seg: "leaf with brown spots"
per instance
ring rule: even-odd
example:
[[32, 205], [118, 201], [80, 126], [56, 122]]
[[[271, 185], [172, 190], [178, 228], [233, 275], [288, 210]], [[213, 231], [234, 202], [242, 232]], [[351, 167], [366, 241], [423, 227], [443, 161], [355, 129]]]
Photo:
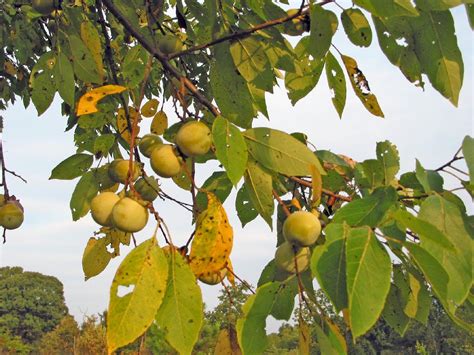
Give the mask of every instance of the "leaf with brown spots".
[[82, 96], [79, 100], [77, 107], [76, 115], [79, 116], [93, 113], [98, 112], [97, 103], [106, 96], [123, 92], [126, 88], [122, 86], [118, 85], [106, 85], [98, 88], [93, 89]]
[[[131, 134], [129, 129], [125, 111], [122, 107], [117, 112], [117, 127], [118, 131], [124, 140], [131, 144]], [[130, 116], [130, 122], [132, 125], [134, 121], [139, 113], [132, 107], [128, 107], [128, 111]], [[136, 132], [137, 136], [141, 127], [137, 126]]]
[[207, 209], [200, 214], [197, 220], [196, 232], [191, 246], [191, 250], [189, 259], [191, 269], [197, 278], [215, 273], [226, 266], [233, 246], [233, 232], [232, 228], [229, 224], [226, 213], [219, 200], [214, 194], [207, 192], [208, 203]]

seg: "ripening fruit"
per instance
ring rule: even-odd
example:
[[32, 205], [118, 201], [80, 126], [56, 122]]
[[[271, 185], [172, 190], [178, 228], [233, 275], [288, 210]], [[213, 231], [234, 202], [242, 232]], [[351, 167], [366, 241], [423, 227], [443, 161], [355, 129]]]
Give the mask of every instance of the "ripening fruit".
[[137, 232], [144, 228], [148, 220], [148, 213], [147, 209], [138, 202], [130, 198], [126, 197], [121, 199], [117, 202], [113, 208], [112, 213], [112, 222], [114, 226], [122, 231], [132, 233]]
[[[115, 182], [125, 184], [127, 180], [127, 177], [129, 169], [129, 161], [122, 159], [115, 159], [110, 165], [108, 172], [111, 179]], [[140, 174], [141, 171], [139, 163], [133, 162], [133, 173], [130, 181], [135, 181]]]
[[[283, 25], [283, 32], [288, 35], [293, 36], [298, 36], [302, 35], [305, 31], [305, 25], [302, 20], [302, 19], [299, 15], [298, 17], [294, 18], [290, 21], [285, 22]], [[287, 15], [290, 16], [294, 15], [300, 10], [298, 9], [291, 9], [287, 11]]]
[[[298, 268], [298, 272], [302, 272], [308, 268], [310, 261], [310, 255], [311, 257], [310, 249], [307, 247], [301, 248], [295, 247], [291, 244], [287, 242], [283, 242], [277, 249], [275, 255], [275, 262], [277, 267], [282, 270], [286, 271], [290, 273], [296, 273], [295, 256]], [[293, 249], [293, 248], [297, 249], [296, 250], [296, 256]]]
[[34, 10], [43, 15], [46, 16], [51, 14], [55, 8], [57, 4], [57, 1], [53, 0], [33, 0], [32, 2], [32, 6]]
[[166, 34], [166, 35], [160, 38], [159, 37], [158, 47], [161, 52], [165, 54], [169, 54], [181, 51], [183, 46], [183, 42], [176, 36], [172, 34]]
[[153, 201], [157, 198], [159, 190], [159, 186], [157, 180], [150, 176], [146, 176], [148, 177], [139, 178], [134, 185], [135, 190], [139, 193], [142, 199], [148, 201], [152, 202]]
[[112, 211], [117, 202], [121, 199], [114, 192], [103, 192], [93, 198], [91, 202], [91, 215], [95, 222], [103, 226], [112, 226]]
[[163, 144], [162, 140], [158, 135], [154, 134], [147, 134], [141, 138], [139, 144], [139, 149], [142, 154], [147, 157], [150, 158], [152, 151], [159, 146]]
[[285, 221], [283, 225], [283, 235], [288, 242], [297, 246], [310, 246], [315, 243], [321, 232], [321, 225], [319, 219], [312, 213], [305, 211], [298, 211], [291, 214]]
[[7, 229], [11, 230], [20, 227], [24, 220], [24, 214], [23, 209], [19, 203], [15, 201], [7, 201], [0, 209], [0, 225]]
[[175, 142], [183, 153], [187, 156], [192, 157], [202, 155], [208, 152], [212, 144], [211, 133], [210, 129], [202, 122], [198, 121], [191, 121], [184, 124], [178, 131], [175, 138]]
[[151, 167], [159, 176], [164, 177], [171, 177], [176, 176], [180, 172], [181, 168], [181, 163], [180, 158], [176, 155], [173, 145], [166, 144], [153, 150], [150, 159]]
[[228, 269], [224, 268], [219, 271], [211, 274], [203, 275], [199, 277], [199, 281], [209, 285], [215, 285], [221, 282], [225, 277], [227, 273], [227, 270]]

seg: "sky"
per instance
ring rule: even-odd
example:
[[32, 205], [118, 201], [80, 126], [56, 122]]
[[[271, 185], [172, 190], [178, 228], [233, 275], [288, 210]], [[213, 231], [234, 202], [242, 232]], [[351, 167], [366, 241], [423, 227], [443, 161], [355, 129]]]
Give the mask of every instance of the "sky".
[[[450, 160], [467, 134], [473, 135], [473, 46], [473, 38], [463, 7], [454, 11], [459, 46], [464, 56], [465, 76], [458, 109], [427, 84], [424, 91], [410, 84], [396, 67], [390, 64], [380, 51], [375, 35], [370, 49], [361, 49], [352, 45], [339, 33], [334, 43], [343, 53], [356, 58], [385, 114], [384, 119], [374, 117], [367, 112], [349, 86], [345, 111], [341, 120], [332, 105], [324, 73], [316, 89], [293, 107], [287, 97], [283, 86], [267, 97], [270, 121], [260, 117], [253, 126], [268, 126], [290, 132], [297, 131], [305, 132], [316, 147], [347, 155], [358, 161], [375, 157], [376, 142], [388, 140], [397, 145], [401, 158], [401, 172], [414, 170], [416, 157], [427, 168], [435, 168]], [[25, 221], [21, 228], [9, 232], [7, 243], [0, 246], [0, 266], [20, 266], [27, 270], [55, 276], [64, 284], [65, 299], [71, 313], [79, 320], [85, 315], [101, 312], [107, 308], [110, 285], [119, 263], [132, 247], [123, 248], [121, 257], [113, 259], [104, 272], [86, 282], [82, 273], [81, 260], [86, 243], [97, 227], [89, 215], [77, 222], [72, 221], [69, 206], [69, 200], [77, 180], [71, 181], [48, 180], [51, 170], [61, 161], [75, 153], [72, 132], [65, 132], [66, 118], [60, 115], [59, 101], [55, 101], [51, 108], [39, 118], [33, 106], [25, 110], [20, 101], [1, 113], [5, 120], [3, 139], [7, 167], [24, 177], [29, 182], [25, 184], [12, 176], [7, 176], [10, 192], [20, 199], [25, 209]], [[224, 204], [234, 231], [234, 248], [231, 257], [237, 275], [255, 285], [262, 269], [273, 257], [277, 235], [259, 218], [242, 229], [234, 210], [235, 190]], [[173, 203], [159, 201], [155, 205], [170, 229], [175, 244], [184, 244], [193, 229], [191, 218], [183, 217], [187, 212]], [[202, 286], [204, 299], [209, 309], [215, 306], [220, 286]], [[164, 191], [178, 198], [189, 200], [189, 195], [165, 180], [162, 186]], [[197, 184], [201, 184], [216, 165], [212, 163], [199, 166]], [[141, 242], [151, 237], [154, 227], [150, 224], [144, 230], [136, 234], [137, 241]], [[270, 321], [269, 330], [276, 330], [278, 323]], [[170, 121], [176, 122], [173, 111], [168, 110]], [[445, 181], [455, 187], [453, 180], [448, 177]], [[467, 196], [463, 196], [472, 209], [472, 203]], [[143, 130], [147, 131], [149, 123], [145, 120]]]

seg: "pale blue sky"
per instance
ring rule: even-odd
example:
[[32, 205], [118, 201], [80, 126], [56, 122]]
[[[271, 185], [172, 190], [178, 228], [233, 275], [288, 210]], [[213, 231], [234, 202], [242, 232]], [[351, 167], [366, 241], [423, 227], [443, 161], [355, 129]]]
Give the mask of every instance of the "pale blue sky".
[[[385, 120], [370, 116], [348, 86], [348, 99], [343, 120], [339, 119], [332, 105], [324, 73], [317, 88], [293, 108], [284, 91], [276, 89], [274, 95], [266, 95], [271, 121], [261, 118], [255, 122], [255, 126], [269, 126], [288, 131], [304, 131], [318, 148], [327, 149], [350, 156], [357, 161], [375, 157], [376, 142], [388, 139], [397, 145], [401, 156], [402, 171], [414, 169], [416, 156], [426, 168], [435, 168], [450, 159], [466, 134], [472, 135], [473, 61], [472, 35], [463, 7], [455, 10], [459, 45], [464, 55], [465, 77], [458, 108], [454, 107], [427, 84], [424, 92], [410, 84], [397, 69], [387, 61], [379, 49], [376, 37], [368, 50], [353, 46], [339, 34], [335, 43], [342, 52], [356, 58], [385, 114]], [[102, 274], [85, 282], [81, 267], [82, 252], [89, 238], [98, 227], [89, 216], [73, 223], [69, 209], [69, 198], [77, 181], [49, 181], [50, 170], [58, 163], [75, 152], [71, 132], [64, 133], [66, 118], [62, 117], [57, 103], [39, 119], [31, 106], [27, 111], [19, 103], [1, 114], [5, 119], [4, 146], [8, 168], [18, 172], [28, 180], [27, 185], [9, 175], [10, 191], [20, 198], [25, 208], [25, 222], [21, 228], [8, 233], [8, 242], [0, 247], [0, 266], [21, 266], [25, 269], [58, 277], [64, 285], [66, 301], [71, 313], [79, 319], [85, 314], [101, 312], [107, 307], [109, 287], [121, 258], [114, 259]], [[234, 250], [231, 257], [237, 274], [255, 285], [264, 265], [273, 257], [276, 236], [259, 218], [242, 230], [233, 210], [235, 193], [224, 203], [234, 229]], [[156, 207], [169, 226], [175, 243], [183, 244], [192, 231], [191, 220], [184, 217], [188, 213], [174, 204], [158, 202]], [[215, 305], [219, 286], [203, 286], [205, 302], [211, 307]], [[189, 195], [168, 182], [163, 182], [165, 192], [187, 200]], [[152, 224], [135, 236], [139, 242], [152, 236]], [[202, 183], [206, 174], [215, 164], [199, 167], [198, 181]], [[169, 114], [171, 121], [177, 120], [170, 109]], [[123, 248], [124, 256], [131, 248]]]

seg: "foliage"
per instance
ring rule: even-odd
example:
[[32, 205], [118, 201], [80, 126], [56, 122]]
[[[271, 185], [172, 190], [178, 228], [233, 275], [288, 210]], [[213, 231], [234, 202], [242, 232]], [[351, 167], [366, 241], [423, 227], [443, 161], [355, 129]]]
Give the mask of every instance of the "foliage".
[[25, 344], [32, 344], [39, 340], [43, 334], [52, 330], [59, 324], [61, 320], [68, 312], [65, 302], [62, 283], [56, 277], [48, 276], [34, 272], [25, 272], [21, 267], [2, 267], [0, 270], [0, 327], [1, 333], [10, 333], [12, 337], [19, 337]]
[[[79, 180], [69, 202], [73, 221], [87, 215], [94, 197], [105, 191], [112, 191], [123, 201], [102, 210], [107, 216], [85, 248], [83, 263], [86, 278], [97, 276], [131, 239], [130, 232], [139, 230], [151, 215], [156, 223], [156, 233], [130, 252], [118, 269], [111, 287], [106, 350], [110, 353], [139, 337], [155, 323], [168, 341], [179, 353], [190, 353], [198, 340], [203, 323], [203, 304], [198, 279], [234, 284], [236, 276], [231, 263], [233, 232], [222, 204], [235, 186], [239, 190], [234, 208], [243, 225], [260, 216], [277, 232], [277, 246], [286, 240], [281, 227], [289, 213], [302, 209], [316, 214], [326, 228], [311, 249], [311, 267], [291, 274], [280, 270], [273, 259], [262, 272], [256, 292], [244, 304], [235, 327], [242, 353], [262, 353], [268, 345], [265, 329], [267, 318], [290, 319], [297, 294], [300, 303], [310, 304], [313, 316], [319, 319], [315, 331], [322, 352], [347, 352], [342, 326], [325, 317], [319, 301], [313, 296], [312, 282], [315, 277], [337, 312], [342, 312], [354, 339], [364, 336], [381, 318], [403, 335], [413, 321], [425, 322], [432, 291], [453, 322], [472, 331], [472, 322], [459, 314], [459, 308], [472, 306], [472, 216], [468, 216], [464, 202], [453, 192], [464, 189], [473, 195], [473, 139], [467, 136], [452, 160], [436, 169], [427, 169], [418, 161], [415, 171], [401, 173], [397, 146], [387, 141], [377, 143], [374, 158], [358, 162], [326, 150], [314, 150], [305, 135], [254, 126], [254, 119], [261, 115], [268, 116], [265, 95], [283, 83], [292, 105], [310, 93], [325, 69], [335, 108], [342, 117], [347, 96], [346, 80], [368, 113], [382, 118], [384, 114], [357, 59], [342, 53], [334, 46], [335, 32], [343, 30], [352, 44], [368, 48], [375, 33], [382, 52], [412, 84], [424, 88], [426, 77], [435, 90], [457, 106], [464, 73], [462, 54], [458, 48], [451, 8], [464, 4], [472, 19], [472, 0], [356, 1], [347, 9], [334, 1], [303, 1], [300, 8], [289, 12], [277, 2], [266, 0], [174, 0], [153, 2], [110, 0], [53, 1], [48, 12], [25, 0], [1, 1], [0, 58], [0, 109], [20, 98], [26, 107], [32, 102], [40, 116], [49, 109], [58, 92], [68, 129], [73, 131], [77, 152], [53, 169], [51, 179]], [[184, 246], [176, 248], [171, 238], [173, 228], [160, 217], [160, 205], [142, 199], [133, 184], [137, 167], [144, 178], [152, 171], [136, 145], [148, 127], [170, 144], [158, 143], [151, 153], [151, 166], [161, 179], [172, 177], [177, 189], [188, 190], [191, 203], [176, 200], [171, 193], [154, 190], [162, 198], [179, 203], [196, 225], [195, 234], [174, 239]], [[185, 122], [196, 120], [208, 126], [214, 147], [191, 158], [174, 141]], [[195, 171], [210, 159], [221, 164], [200, 187], [194, 182]], [[461, 186], [446, 191], [443, 176], [446, 172], [457, 176]], [[129, 169], [117, 172], [109, 160], [129, 158]], [[301, 317], [299, 332], [301, 350], [308, 345], [307, 328]], [[38, 339], [38, 330], [21, 332], [13, 326], [13, 333], [31, 341]], [[65, 313], [65, 307], [56, 307], [57, 315], [45, 329], [51, 330]], [[4, 202], [14, 199], [3, 177]], [[232, 345], [233, 332], [221, 337]], [[168, 119], [172, 106], [177, 122]], [[287, 38], [298, 35], [295, 47]], [[157, 240], [162, 238], [168, 246], [161, 248]], [[3, 175], [10, 172], [2, 162]], [[154, 115], [151, 125], [144, 119]]]

